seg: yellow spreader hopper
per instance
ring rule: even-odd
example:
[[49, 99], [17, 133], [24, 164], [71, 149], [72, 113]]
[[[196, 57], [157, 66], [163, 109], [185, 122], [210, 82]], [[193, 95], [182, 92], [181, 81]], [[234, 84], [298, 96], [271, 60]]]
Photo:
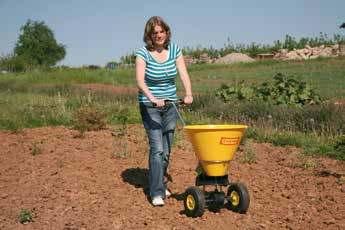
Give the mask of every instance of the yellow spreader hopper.
[[[248, 209], [250, 200], [246, 186], [241, 183], [230, 183], [228, 178], [229, 162], [232, 160], [247, 126], [243, 125], [189, 125], [183, 127], [192, 144], [197, 158], [201, 167], [201, 171], [196, 179], [195, 186], [190, 187], [186, 190], [184, 202], [185, 210], [187, 216], [195, 217], [202, 216], [206, 207], [213, 211], [217, 211], [225, 205], [230, 209], [236, 212], [245, 213]], [[216, 186], [214, 191], [206, 191], [206, 185]], [[224, 186], [228, 187], [226, 195], [223, 191]]]

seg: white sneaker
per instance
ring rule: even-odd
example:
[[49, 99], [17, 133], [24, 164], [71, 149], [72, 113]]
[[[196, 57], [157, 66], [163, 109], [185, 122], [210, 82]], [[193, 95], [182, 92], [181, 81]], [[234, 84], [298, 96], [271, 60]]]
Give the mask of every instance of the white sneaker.
[[170, 191], [167, 189], [165, 191], [165, 197], [168, 198], [172, 195]]
[[161, 196], [155, 196], [157, 197], [153, 197], [152, 200], [152, 205], [155, 206], [163, 206], [164, 205], [164, 201]]

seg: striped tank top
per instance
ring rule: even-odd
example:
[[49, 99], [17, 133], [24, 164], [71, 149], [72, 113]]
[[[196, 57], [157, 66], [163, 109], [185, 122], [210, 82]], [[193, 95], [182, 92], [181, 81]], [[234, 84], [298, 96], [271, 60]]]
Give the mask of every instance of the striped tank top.
[[[176, 60], [182, 53], [179, 47], [175, 44], [171, 43], [168, 47], [168, 58], [163, 62], [157, 62], [147, 49], [144, 47], [140, 48], [136, 53], [136, 56], [142, 58], [146, 62], [145, 77], [145, 82], [149, 89], [152, 94], [158, 99], [177, 100], [176, 88], [176, 84], [175, 82], [177, 74]], [[139, 102], [150, 102], [148, 98], [139, 90], [138, 98]]]

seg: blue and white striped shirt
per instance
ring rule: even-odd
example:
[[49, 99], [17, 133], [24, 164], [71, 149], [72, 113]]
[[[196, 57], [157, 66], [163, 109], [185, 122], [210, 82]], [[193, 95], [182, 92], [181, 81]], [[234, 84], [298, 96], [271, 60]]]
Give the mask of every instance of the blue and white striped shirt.
[[[136, 53], [136, 56], [142, 58], [146, 62], [145, 77], [145, 82], [149, 89], [152, 94], [158, 99], [177, 100], [176, 87], [175, 79], [177, 75], [176, 60], [182, 53], [179, 47], [175, 44], [171, 43], [168, 47], [168, 59], [163, 62], [157, 62], [147, 49], [144, 47], [140, 48]], [[148, 98], [142, 93], [144, 92], [139, 91], [138, 98], [139, 102], [150, 102]]]

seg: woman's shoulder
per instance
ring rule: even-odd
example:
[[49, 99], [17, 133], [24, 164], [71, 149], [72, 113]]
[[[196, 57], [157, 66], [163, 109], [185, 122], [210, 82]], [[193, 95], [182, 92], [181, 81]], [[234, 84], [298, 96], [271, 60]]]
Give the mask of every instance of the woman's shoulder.
[[175, 43], [171, 42], [169, 46], [169, 48], [172, 52], [170, 53], [172, 53], [174, 58], [176, 58], [180, 56], [181, 54], [181, 50], [179, 46]]
[[145, 61], [147, 57], [147, 52], [148, 52], [145, 46], [142, 47], [137, 49], [136, 54], [136, 56], [139, 56], [142, 57]]
[[169, 47], [172, 49], [180, 49], [179, 45], [178, 44], [174, 42], [170, 42]]
[[144, 46], [141, 47], [136, 50], [136, 52], [140, 52], [145, 53], [147, 52], [147, 48]]

